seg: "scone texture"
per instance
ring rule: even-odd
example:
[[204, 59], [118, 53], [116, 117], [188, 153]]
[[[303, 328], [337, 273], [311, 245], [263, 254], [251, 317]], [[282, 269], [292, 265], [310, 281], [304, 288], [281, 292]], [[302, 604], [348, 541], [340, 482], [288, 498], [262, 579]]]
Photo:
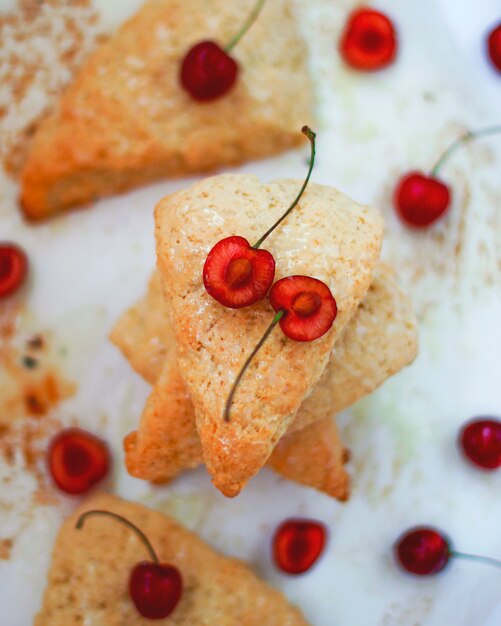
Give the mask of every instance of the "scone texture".
[[196, 103], [179, 85], [180, 64], [191, 46], [203, 40], [214, 40], [224, 47], [247, 17], [256, 0], [148, 0], [138, 12], [88, 58], [63, 96], [57, 109], [40, 123], [21, 176], [21, 205], [28, 219], [41, 219], [63, 210], [161, 178], [206, 171], [283, 151], [304, 141], [300, 131], [304, 124], [312, 124], [312, 88], [306, 62], [306, 49], [300, 37], [288, 0], [274, 0], [266, 3], [259, 18], [232, 52], [240, 67], [236, 85], [227, 95], [209, 103]]
[[125, 501], [107, 494], [97, 494], [84, 502], [75, 513], [65, 521], [56, 540], [46, 589], [41, 610], [35, 620], [35, 626], [149, 626], [153, 623], [139, 615], [128, 596], [128, 577], [134, 564], [148, 559], [145, 548], [131, 531], [111, 519], [102, 517], [88, 518], [82, 530], [75, 530], [76, 517], [88, 509], [102, 509], [114, 512], [127, 518], [139, 527], [148, 537], [162, 562], [175, 565], [181, 572], [184, 590], [179, 604], [169, 617], [155, 623], [173, 626], [307, 626], [307, 622], [298, 609], [288, 604], [283, 595], [260, 580], [242, 562], [220, 555], [199, 538], [172, 519], [141, 505]]

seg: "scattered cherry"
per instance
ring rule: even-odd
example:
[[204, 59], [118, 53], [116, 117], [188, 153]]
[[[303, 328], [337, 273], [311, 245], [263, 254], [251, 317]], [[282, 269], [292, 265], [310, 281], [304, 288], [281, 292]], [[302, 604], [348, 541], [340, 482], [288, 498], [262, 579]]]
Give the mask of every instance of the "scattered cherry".
[[431, 225], [446, 213], [450, 205], [452, 193], [449, 186], [437, 177], [439, 171], [452, 153], [465, 143], [483, 137], [501, 133], [501, 126], [495, 126], [473, 131], [468, 131], [455, 140], [442, 154], [432, 169], [429, 175], [416, 171], [406, 174], [399, 180], [394, 193], [394, 203], [397, 213], [403, 222], [412, 228], [424, 228]]
[[501, 567], [501, 561], [487, 557], [459, 552], [451, 549], [449, 540], [445, 537], [443, 533], [431, 527], [422, 526], [411, 529], [403, 534], [394, 545], [394, 554], [397, 561], [405, 570], [413, 574], [421, 576], [434, 575], [440, 573], [448, 564], [451, 557], [470, 560], [487, 564], [497, 567]]
[[217, 43], [209, 40], [202, 41], [193, 46], [185, 56], [182, 62], [180, 72], [180, 81], [182, 86], [195, 101], [206, 102], [214, 100], [228, 93], [235, 83], [239, 70], [237, 62], [230, 56], [230, 52], [245, 34], [257, 18], [266, 0], [258, 0], [251, 13], [240, 30], [225, 48], [220, 47]]
[[397, 51], [397, 35], [392, 21], [385, 15], [378, 11], [366, 8], [360, 8], [351, 13], [341, 36], [339, 47], [341, 55], [345, 62], [354, 69], [367, 72], [380, 70], [391, 64], [395, 59]]
[[270, 302], [276, 314], [271, 323], [258, 343], [245, 362], [235, 380], [225, 405], [223, 416], [225, 421], [229, 421], [231, 405], [238, 386], [249, 365], [278, 323], [286, 336], [296, 341], [312, 341], [324, 335], [332, 326], [337, 315], [337, 304], [327, 285], [317, 279], [306, 276], [296, 275], [282, 278], [274, 284], [270, 292]]
[[315, 521], [304, 519], [289, 519], [279, 525], [274, 534], [272, 548], [274, 561], [278, 568], [289, 574], [301, 574], [309, 570], [322, 554], [326, 543], [327, 531], [324, 525]]
[[55, 483], [64, 492], [75, 495], [85, 493], [93, 487], [107, 475], [111, 463], [109, 449], [104, 441], [92, 434], [78, 428], [69, 428], [61, 431], [54, 437], [50, 445], [48, 455], [48, 463], [50, 472]]
[[496, 70], [501, 73], [501, 23], [499, 23], [490, 33], [487, 40], [487, 47], [489, 56], [492, 63]]
[[206, 291], [221, 304], [230, 308], [240, 308], [248, 306], [264, 298], [272, 285], [275, 273], [275, 262], [273, 256], [268, 251], [259, 249], [263, 242], [288, 215], [298, 203], [308, 183], [313, 168], [315, 157], [315, 133], [306, 126], [301, 130], [309, 139], [311, 146], [311, 158], [307, 176], [296, 198], [286, 211], [252, 247], [246, 238], [238, 236], [230, 236], [218, 242], [210, 251], [205, 262], [203, 270], [203, 280]]
[[23, 284], [26, 278], [28, 271], [28, 260], [26, 254], [18, 245], [8, 242], [0, 242], [0, 300], [6, 297], [13, 295]]
[[138, 612], [144, 617], [152, 620], [165, 618], [173, 612], [179, 602], [182, 594], [183, 584], [179, 570], [173, 565], [160, 563], [157, 555], [146, 535], [135, 525], [124, 517], [106, 510], [91, 510], [82, 514], [78, 519], [76, 525], [76, 529], [82, 529], [87, 517], [100, 515], [111, 517], [133, 530], [148, 550], [151, 560], [137, 563], [132, 569], [129, 580], [129, 594]]
[[493, 470], [501, 467], [501, 421], [494, 418], [483, 418], [473, 420], [466, 424], [463, 428], [460, 435], [460, 442], [463, 453], [472, 463], [486, 470]]

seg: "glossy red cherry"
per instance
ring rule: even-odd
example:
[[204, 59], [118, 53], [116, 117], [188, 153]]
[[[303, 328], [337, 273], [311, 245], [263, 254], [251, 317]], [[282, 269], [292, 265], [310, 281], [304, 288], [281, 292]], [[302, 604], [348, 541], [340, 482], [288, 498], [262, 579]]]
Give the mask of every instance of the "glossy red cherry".
[[236, 80], [239, 68], [235, 60], [230, 56], [217, 44], [211, 41], [202, 41], [191, 48], [185, 57], [181, 65], [180, 80], [182, 85], [192, 98], [200, 102], [211, 101], [224, 95], [232, 88]]
[[110, 517], [133, 531], [146, 548], [150, 555], [152, 561], [144, 561], [136, 564], [131, 571], [129, 579], [129, 595], [139, 613], [147, 619], [162, 619], [167, 617], [173, 612], [180, 600], [183, 589], [183, 581], [179, 571], [174, 565], [160, 563], [157, 555], [150, 541], [142, 530], [126, 518], [110, 511], [102, 510], [89, 510], [79, 517], [76, 524], [76, 529], [81, 530], [89, 517], [98, 516]]
[[280, 279], [273, 286], [270, 292], [270, 302], [275, 312], [284, 311], [284, 314], [279, 321], [280, 327], [286, 336], [296, 341], [312, 341], [324, 335], [332, 326], [337, 314], [337, 304], [329, 288], [322, 281], [308, 276], [295, 275]]
[[26, 278], [28, 271], [28, 260], [26, 255], [22, 249], [15, 244], [8, 242], [0, 242], [0, 300], [6, 297], [13, 295], [23, 284]]
[[467, 423], [463, 428], [460, 435], [460, 442], [462, 450], [467, 459], [477, 466], [487, 470], [493, 470], [501, 467], [501, 421], [493, 418], [480, 418]]
[[487, 44], [488, 53], [491, 61], [494, 67], [497, 71], [501, 73], [501, 22], [491, 31], [488, 37]]
[[268, 251], [253, 248], [245, 238], [237, 236], [232, 236], [222, 240], [213, 247], [206, 259], [203, 270], [203, 280], [206, 290], [212, 297], [225, 306], [231, 308], [239, 308], [247, 306], [264, 298], [272, 285], [275, 273], [275, 262], [273, 257]]
[[406, 532], [399, 538], [394, 547], [395, 555], [397, 560], [404, 569], [413, 574], [421, 576], [437, 574], [445, 568], [449, 561], [451, 554], [449, 543], [439, 532], [432, 528], [426, 527], [417, 527]]
[[129, 594], [139, 613], [144, 617], [150, 619], [162, 619], [170, 615], [176, 607], [182, 595], [182, 580], [178, 569], [171, 565], [145, 561], [135, 565], [131, 573], [129, 581]]
[[355, 69], [368, 72], [383, 69], [394, 61], [397, 51], [397, 35], [392, 21], [385, 15], [378, 11], [366, 8], [360, 8], [352, 13], [349, 17], [340, 40], [339, 49], [342, 57], [346, 63]]
[[48, 455], [48, 464], [51, 475], [57, 486], [63, 491], [70, 494], [81, 494], [86, 492], [107, 476], [111, 463], [109, 449], [105, 442], [92, 434], [77, 428], [68, 428], [58, 433], [53, 439], [50, 445]]
[[318, 522], [305, 519], [291, 519], [285, 521], [279, 526], [274, 534], [272, 548], [274, 561], [277, 567], [288, 574], [301, 574], [309, 570], [322, 554], [326, 543], [327, 533], [325, 526]]
[[417, 228], [423, 228], [429, 226], [443, 215], [449, 207], [451, 199], [451, 193], [449, 187], [437, 178], [432, 176], [427, 176], [419, 172], [411, 172], [400, 179], [395, 192], [394, 203], [399, 216], [407, 225]]
[[313, 168], [315, 156], [315, 134], [306, 126], [301, 130], [308, 138], [311, 144], [311, 158], [307, 176], [296, 198], [284, 213], [252, 247], [245, 238], [238, 236], [228, 237], [218, 242], [210, 251], [205, 262], [203, 270], [203, 281], [207, 292], [216, 300], [223, 305], [230, 308], [240, 308], [248, 306], [264, 298], [272, 285], [275, 273], [275, 262], [273, 257], [268, 251], [259, 249], [263, 242], [288, 215], [298, 203], [308, 183]]

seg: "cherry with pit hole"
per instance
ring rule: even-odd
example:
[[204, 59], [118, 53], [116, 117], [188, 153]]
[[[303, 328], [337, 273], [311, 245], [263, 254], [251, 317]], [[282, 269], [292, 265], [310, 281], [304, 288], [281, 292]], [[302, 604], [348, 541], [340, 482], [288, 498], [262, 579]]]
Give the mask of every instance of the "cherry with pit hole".
[[274, 562], [279, 569], [288, 574], [295, 575], [305, 573], [315, 564], [325, 549], [327, 538], [327, 528], [322, 524], [314, 520], [293, 518], [285, 521], [279, 525], [274, 534], [272, 542], [272, 553]]
[[86, 493], [105, 478], [111, 467], [111, 458], [108, 446], [103, 440], [90, 433], [78, 428], [68, 428], [59, 432], [51, 441], [48, 452], [48, 466], [51, 475], [57, 487], [66, 493], [74, 495]]
[[143, 531], [129, 520], [120, 515], [109, 511], [96, 509], [85, 512], [77, 519], [76, 528], [81, 531], [88, 517], [99, 516], [109, 517], [121, 523], [134, 532], [147, 549], [151, 560], [137, 563], [130, 572], [128, 588], [130, 597], [138, 612], [145, 618], [155, 620], [166, 618], [174, 611], [180, 600], [183, 589], [183, 582], [180, 572], [174, 565], [161, 563], [151, 543]]
[[235, 84], [239, 71], [239, 65], [230, 54], [233, 49], [249, 29], [257, 18], [266, 0], [258, 0], [250, 14], [242, 27], [227, 45], [223, 48], [213, 41], [205, 40], [194, 45], [187, 53], [182, 62], [180, 70], [180, 83], [193, 99], [199, 102], [213, 101], [229, 92]]
[[23, 285], [27, 277], [29, 265], [27, 255], [18, 245], [11, 242], [0, 242], [0, 300], [14, 295]]
[[419, 576], [435, 575], [444, 570], [449, 563], [451, 558], [459, 558], [483, 563], [501, 568], [501, 561], [488, 557], [460, 552], [451, 548], [451, 543], [444, 533], [431, 526], [418, 526], [407, 531], [394, 543], [394, 556], [396, 561], [403, 569], [412, 574]]
[[450, 145], [440, 157], [429, 174], [417, 171], [412, 171], [401, 177], [395, 189], [394, 196], [394, 205], [398, 216], [407, 226], [418, 229], [426, 228], [434, 223], [440, 218], [446, 214], [451, 202], [452, 192], [449, 186], [438, 177], [439, 171], [453, 153], [466, 142], [483, 137], [501, 133], [501, 126], [493, 126], [474, 131], [469, 131], [463, 134]]
[[231, 236], [221, 240], [210, 250], [203, 267], [203, 281], [207, 293], [224, 306], [235, 309], [249, 306], [262, 299], [266, 296], [273, 282], [275, 274], [275, 260], [271, 253], [260, 248], [264, 241], [291, 212], [298, 203], [309, 181], [315, 160], [315, 133], [305, 125], [302, 130], [309, 140], [311, 145], [311, 155], [309, 168], [307, 176], [296, 198], [284, 213], [252, 247], [246, 238], [239, 236]]

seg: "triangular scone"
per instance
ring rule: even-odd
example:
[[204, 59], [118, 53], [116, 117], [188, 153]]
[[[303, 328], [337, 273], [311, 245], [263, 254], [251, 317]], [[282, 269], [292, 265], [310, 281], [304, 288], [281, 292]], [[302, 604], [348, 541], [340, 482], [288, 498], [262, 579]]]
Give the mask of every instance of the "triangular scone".
[[122, 515], [135, 524], [147, 535], [162, 562], [173, 564], [179, 569], [183, 580], [183, 595], [171, 616], [156, 623], [183, 626], [304, 626], [308, 624], [298, 609], [288, 604], [283, 595], [260, 580], [242, 562], [220, 555], [194, 534], [169, 517], [141, 505], [125, 501], [107, 494], [97, 494], [88, 499], [77, 511], [65, 521], [57, 537], [42, 607], [35, 620], [35, 626], [150, 626], [152, 622], [140, 616], [128, 596], [128, 580], [131, 569], [135, 564], [148, 558], [145, 548], [134, 533], [114, 520], [102, 517], [88, 518], [82, 530], [75, 530], [75, 523], [78, 515], [89, 509], [103, 509]]
[[266, 249], [273, 254], [277, 264], [276, 279], [296, 273], [314, 276], [329, 285], [338, 305], [338, 314], [332, 329], [317, 341], [305, 343], [288, 340], [277, 327], [262, 348], [243, 379], [232, 405], [230, 423], [223, 420], [224, 404], [237, 373], [271, 321], [274, 313], [267, 299], [241, 310], [224, 308], [207, 294], [202, 281], [202, 268], [210, 248], [223, 237], [238, 234], [253, 242], [280, 216], [297, 194], [302, 181], [277, 181], [263, 186], [253, 175], [227, 175], [206, 179], [188, 189], [164, 198], [156, 207], [157, 262], [161, 272], [166, 298], [170, 300], [171, 318], [176, 338], [180, 371], [193, 403], [206, 466], [215, 484], [225, 495], [234, 496], [265, 463], [276, 443], [291, 423], [303, 399], [316, 384], [324, 369], [334, 344], [365, 294], [372, 280], [372, 272], [380, 252], [383, 227], [382, 218], [373, 208], [360, 206], [333, 188], [310, 184], [291, 216], [266, 240]]
[[227, 95], [209, 103], [196, 103], [181, 87], [179, 81], [180, 63], [192, 45], [203, 40], [214, 40], [224, 46], [242, 25], [256, 0], [149, 0], [112, 38], [91, 54], [62, 98], [58, 109], [40, 124], [21, 177], [21, 204], [27, 218], [40, 219], [72, 206], [90, 202], [102, 196], [119, 192], [156, 179], [204, 171], [280, 152], [302, 142], [301, 126], [312, 123], [312, 88], [306, 65], [306, 52], [287, 0], [275, 0], [266, 3], [259, 18], [231, 53], [242, 68], [235, 86]]

